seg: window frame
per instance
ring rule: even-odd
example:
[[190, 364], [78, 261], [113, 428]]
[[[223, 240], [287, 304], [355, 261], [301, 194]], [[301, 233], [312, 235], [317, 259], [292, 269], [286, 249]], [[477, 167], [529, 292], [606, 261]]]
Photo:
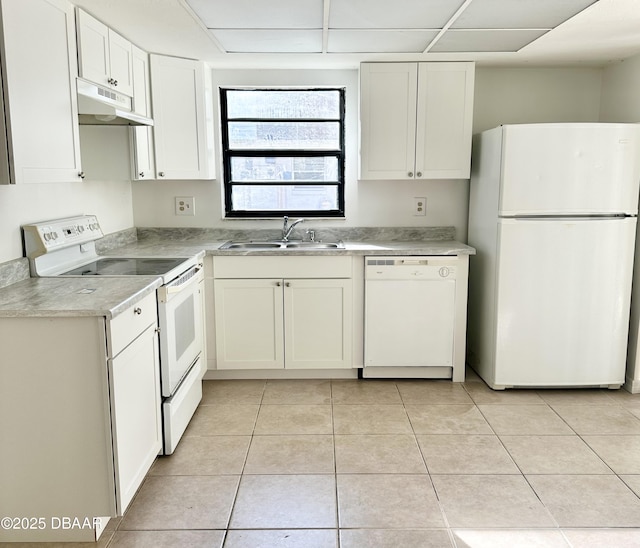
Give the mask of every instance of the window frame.
[[[224, 210], [225, 218], [278, 218], [284, 216], [292, 216], [312, 218], [345, 218], [345, 118], [346, 88], [342, 86], [300, 86], [266, 87], [220, 86], [221, 135], [224, 196]], [[269, 91], [337, 91], [339, 95], [339, 118], [234, 118], [228, 119], [227, 92], [244, 90]], [[324, 121], [339, 122], [339, 149], [324, 150], [320, 149], [231, 149], [229, 145], [229, 122], [322, 122]], [[326, 157], [335, 156], [338, 164], [338, 176], [336, 182], [265, 181], [255, 181], [235, 182], [231, 180], [231, 166], [232, 158], [253, 157]], [[274, 186], [331, 186], [337, 188], [337, 209], [325, 210], [232, 210], [232, 194], [234, 187], [251, 186], [257, 185]]]

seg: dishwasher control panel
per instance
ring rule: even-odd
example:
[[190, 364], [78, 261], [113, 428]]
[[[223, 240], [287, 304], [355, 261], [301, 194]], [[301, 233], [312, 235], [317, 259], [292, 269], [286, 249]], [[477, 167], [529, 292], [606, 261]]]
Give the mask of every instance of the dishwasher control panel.
[[369, 280], [384, 279], [390, 280], [395, 279], [407, 280], [416, 279], [428, 280], [449, 279], [455, 279], [456, 271], [457, 257], [435, 256], [407, 256], [399, 257], [365, 257], [365, 278]]

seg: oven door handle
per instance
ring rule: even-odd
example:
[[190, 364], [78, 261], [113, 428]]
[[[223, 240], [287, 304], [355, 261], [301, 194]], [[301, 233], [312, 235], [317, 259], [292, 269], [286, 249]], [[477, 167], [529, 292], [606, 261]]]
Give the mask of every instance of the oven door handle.
[[160, 302], [167, 302], [173, 295], [189, 289], [193, 285], [199, 283], [203, 275], [201, 272], [203, 267], [200, 263], [184, 273], [175, 280], [164, 286], [161, 286], [158, 290], [158, 295]]

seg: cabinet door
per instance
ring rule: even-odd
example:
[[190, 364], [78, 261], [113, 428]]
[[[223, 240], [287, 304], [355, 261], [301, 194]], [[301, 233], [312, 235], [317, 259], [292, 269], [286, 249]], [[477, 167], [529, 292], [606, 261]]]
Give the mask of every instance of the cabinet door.
[[75, 39], [75, 23], [73, 6], [65, 0], [6, 0], [1, 3], [3, 43], [2, 60], [7, 130], [11, 161], [11, 183], [69, 182], [81, 180], [81, 171], [76, 86], [77, 66]]
[[449, 178], [464, 179], [469, 178], [470, 172], [474, 79], [474, 63], [419, 63], [417, 113], [416, 146], [416, 177], [421, 178], [438, 179]]
[[361, 150], [361, 179], [414, 179], [416, 117], [417, 63], [363, 63], [361, 67], [360, 126]]
[[109, 29], [109, 58], [110, 62], [109, 69], [109, 78], [112, 88], [120, 93], [130, 96], [133, 95], [132, 50], [132, 43], [111, 29]]
[[117, 514], [122, 516], [162, 447], [160, 386], [159, 381], [158, 343], [155, 323], [147, 329], [116, 357], [109, 361], [111, 400], [112, 430], [115, 468]]
[[212, 129], [212, 121], [208, 115], [212, 105], [206, 103], [204, 62], [151, 54], [150, 58], [151, 76], [151, 87], [154, 122], [155, 159], [158, 178], [167, 179], [212, 179], [213, 154], [210, 136]]
[[108, 81], [110, 77], [109, 42], [109, 30], [107, 26], [82, 10], [77, 10], [77, 17], [78, 33], [77, 33], [79, 69], [79, 74], [82, 78], [106, 87], [110, 87]]
[[284, 301], [285, 331], [285, 345], [286, 367], [291, 369], [350, 368], [352, 363], [351, 354], [351, 337], [352, 333], [351, 318], [352, 305], [351, 290], [351, 279], [293, 279], [285, 281]]
[[219, 279], [215, 281], [215, 313], [217, 369], [275, 369], [284, 367], [283, 318], [283, 303], [282, 280], [274, 279], [245, 279], [241, 280]]
[[[153, 146], [153, 129], [149, 127], [137, 126], [131, 128], [132, 162], [132, 178], [136, 180], [151, 179], [155, 178], [155, 166]], [[133, 112], [146, 116], [151, 116], [149, 69], [149, 54], [137, 47], [132, 45], [133, 93]]]

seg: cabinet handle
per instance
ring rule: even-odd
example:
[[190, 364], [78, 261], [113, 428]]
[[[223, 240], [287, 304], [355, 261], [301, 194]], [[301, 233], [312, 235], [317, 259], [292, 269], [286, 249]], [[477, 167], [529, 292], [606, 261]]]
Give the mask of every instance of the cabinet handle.
[[274, 284], [278, 287], [281, 287], [282, 285], [283, 284], [279, 281]]
[[78, 174], [78, 176], [82, 179], [86, 178], [85, 177], [85, 173], [82, 171], [81, 170]]
[[118, 81], [116, 80], [114, 80], [113, 83], [114, 86], [117, 86], [118, 85]]
[[133, 311], [135, 315], [141, 315], [142, 313], [142, 309], [138, 307], [135, 307]]
[[139, 177], [144, 178], [145, 176], [144, 172], [139, 172]]
[[413, 176], [413, 172], [408, 172], [408, 176], [412, 178]]
[[113, 79], [115, 78], [110, 78], [106, 81], [108, 81], [108, 83], [114, 86], [117, 86], [118, 84], [117, 80]]
[[417, 171], [416, 176], [420, 178], [421, 176], [422, 178], [422, 172], [418, 172]]
[[165, 173], [163, 172], [159, 172], [158, 175], [160, 177], [164, 177], [165, 175]]
[[288, 287], [292, 286], [291, 285], [290, 282], [285, 282], [285, 286]]

